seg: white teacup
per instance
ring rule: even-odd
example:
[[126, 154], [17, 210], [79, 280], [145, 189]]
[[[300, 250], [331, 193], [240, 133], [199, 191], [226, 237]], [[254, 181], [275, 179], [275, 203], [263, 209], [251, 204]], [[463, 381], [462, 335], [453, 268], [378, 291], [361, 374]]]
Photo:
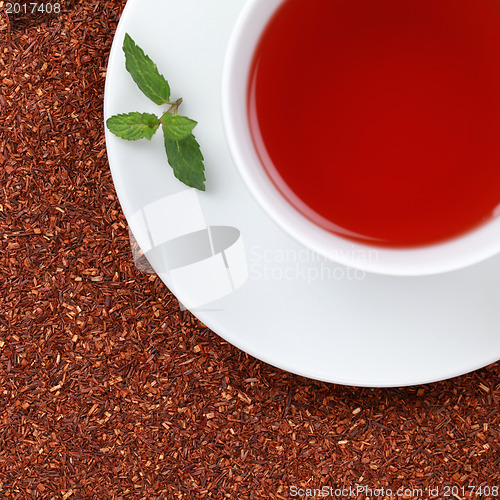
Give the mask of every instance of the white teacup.
[[372, 246], [345, 239], [316, 225], [293, 207], [280, 193], [264, 169], [252, 142], [247, 109], [248, 81], [254, 52], [262, 33], [273, 14], [285, 0], [248, 0], [236, 23], [227, 49], [222, 78], [222, 104], [223, 120], [228, 144], [235, 163], [244, 182], [257, 201], [269, 216], [287, 233], [308, 248], [333, 261], [355, 268], [374, 273], [403, 276], [421, 276], [451, 271], [475, 264], [500, 252], [500, 217], [495, 217], [485, 224], [454, 239], [431, 245], [403, 249]]

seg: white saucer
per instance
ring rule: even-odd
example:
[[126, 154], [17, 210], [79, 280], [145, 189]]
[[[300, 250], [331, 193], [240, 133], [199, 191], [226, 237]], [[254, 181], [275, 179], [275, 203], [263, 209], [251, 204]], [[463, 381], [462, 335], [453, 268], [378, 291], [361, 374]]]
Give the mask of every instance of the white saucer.
[[194, 131], [206, 159], [206, 193], [189, 190], [175, 178], [166, 160], [160, 132], [150, 141], [126, 142], [106, 132], [108, 155], [114, 182], [125, 215], [138, 242], [158, 274], [173, 293], [207, 326], [231, 343], [259, 359], [286, 370], [318, 380], [356, 386], [402, 386], [432, 382], [467, 373], [500, 359], [500, 256], [464, 270], [430, 277], [400, 278], [360, 273], [320, 258], [291, 239], [265, 215], [244, 186], [229, 155], [223, 131], [220, 107], [220, 78], [226, 43], [244, 0], [129, 0], [123, 13], [110, 55], [105, 92], [105, 117], [131, 111], [162, 112], [142, 94], [125, 69], [122, 45], [125, 31], [146, 51], [169, 81], [173, 98], [184, 97], [180, 112], [200, 122]]

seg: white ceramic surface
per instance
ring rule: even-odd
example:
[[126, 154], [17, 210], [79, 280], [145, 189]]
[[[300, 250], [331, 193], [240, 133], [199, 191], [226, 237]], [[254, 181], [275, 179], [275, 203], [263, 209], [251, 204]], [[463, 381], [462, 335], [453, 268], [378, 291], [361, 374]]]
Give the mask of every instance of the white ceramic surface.
[[[301, 208], [301, 213], [288, 203], [267, 175], [254, 148], [247, 119], [247, 82], [255, 48], [267, 23], [284, 0], [248, 0], [237, 20], [229, 42], [222, 75], [222, 102], [223, 120], [230, 151], [245, 183], [256, 200], [276, 223], [295, 239], [309, 248], [334, 261], [371, 272], [402, 276], [419, 276], [451, 271], [474, 264], [500, 253], [500, 217], [496, 217], [486, 224], [462, 236], [442, 243], [411, 249], [393, 249], [370, 246], [345, 239], [316, 225], [302, 213], [312, 212], [288, 187], [284, 182], [280, 182], [280, 189]], [[332, 225], [325, 218], [324, 225]], [[317, 213], [312, 218], [320, 217]]]
[[[223, 253], [228, 270], [235, 270], [230, 281], [233, 289], [222, 289], [217, 277], [210, 280], [203, 274], [204, 304], [190, 308], [197, 317], [223, 338], [252, 355], [277, 367], [318, 380], [358, 386], [403, 386], [442, 380], [474, 370], [500, 359], [500, 257], [495, 257], [464, 270], [426, 277], [392, 277], [354, 271], [313, 254], [281, 230], [262, 210], [243, 183], [233, 163], [226, 143], [222, 124], [220, 91], [223, 60], [229, 37], [244, 1], [234, 0], [129, 0], [119, 25], [109, 60], [105, 93], [105, 116], [130, 111], [158, 112], [159, 108], [142, 95], [126, 71], [121, 47], [125, 31], [152, 57], [169, 81], [174, 99], [183, 96], [182, 113], [198, 121], [195, 132], [206, 159], [207, 190], [193, 197], [192, 203], [198, 204], [204, 219], [196, 221], [197, 205], [184, 223], [182, 209], [178, 212], [180, 232], [182, 224], [194, 225], [199, 232], [210, 226], [236, 228], [241, 235], [213, 250], [214, 257]], [[107, 147], [114, 182], [124, 213], [140, 244], [144, 245], [151, 227], [143, 235], [136, 214], [144, 214], [170, 228], [162, 200], [168, 199], [168, 203], [191, 196], [185, 186], [175, 179], [167, 163], [160, 134], [151, 141], [126, 142], [106, 133]], [[154, 268], [183, 304], [194, 303], [192, 280], [198, 279], [191, 266], [176, 282], [168, 271], [165, 248], [159, 244], [156, 249], [144, 248]], [[231, 248], [244, 248], [247, 276], [241, 273], [241, 262], [233, 267]], [[207, 302], [210, 283], [220, 298]], [[193, 255], [192, 260], [206, 257]], [[219, 272], [215, 265], [209, 271]]]

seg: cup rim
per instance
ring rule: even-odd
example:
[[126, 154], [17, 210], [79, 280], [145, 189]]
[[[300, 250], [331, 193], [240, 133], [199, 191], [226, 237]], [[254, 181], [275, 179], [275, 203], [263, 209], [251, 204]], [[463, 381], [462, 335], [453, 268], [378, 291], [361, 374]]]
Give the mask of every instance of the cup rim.
[[257, 202], [278, 226], [304, 246], [330, 260], [360, 270], [379, 274], [399, 276], [422, 276], [449, 272], [476, 264], [495, 255], [500, 252], [500, 217], [496, 216], [482, 225], [454, 238], [428, 245], [416, 247], [396, 248], [373, 246], [343, 238], [317, 225], [291, 205], [283, 196], [265, 171], [254, 147], [247, 117], [247, 93], [250, 68], [256, 46], [265, 27], [272, 16], [285, 0], [248, 0], [237, 20], [227, 46], [222, 72], [221, 93], [222, 116], [224, 129], [231, 156], [243, 181]]

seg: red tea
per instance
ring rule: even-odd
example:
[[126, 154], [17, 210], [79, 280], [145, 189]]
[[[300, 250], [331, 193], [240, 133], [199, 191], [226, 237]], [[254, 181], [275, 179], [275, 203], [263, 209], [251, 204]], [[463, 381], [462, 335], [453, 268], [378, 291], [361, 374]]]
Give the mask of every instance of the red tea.
[[255, 54], [249, 81], [248, 101], [251, 131], [256, 149], [270, 177], [293, 206], [318, 224], [335, 233], [366, 243], [396, 247], [426, 245], [457, 236], [489, 220], [500, 203], [500, 0], [288, 0], [280, 8], [264, 31]]

